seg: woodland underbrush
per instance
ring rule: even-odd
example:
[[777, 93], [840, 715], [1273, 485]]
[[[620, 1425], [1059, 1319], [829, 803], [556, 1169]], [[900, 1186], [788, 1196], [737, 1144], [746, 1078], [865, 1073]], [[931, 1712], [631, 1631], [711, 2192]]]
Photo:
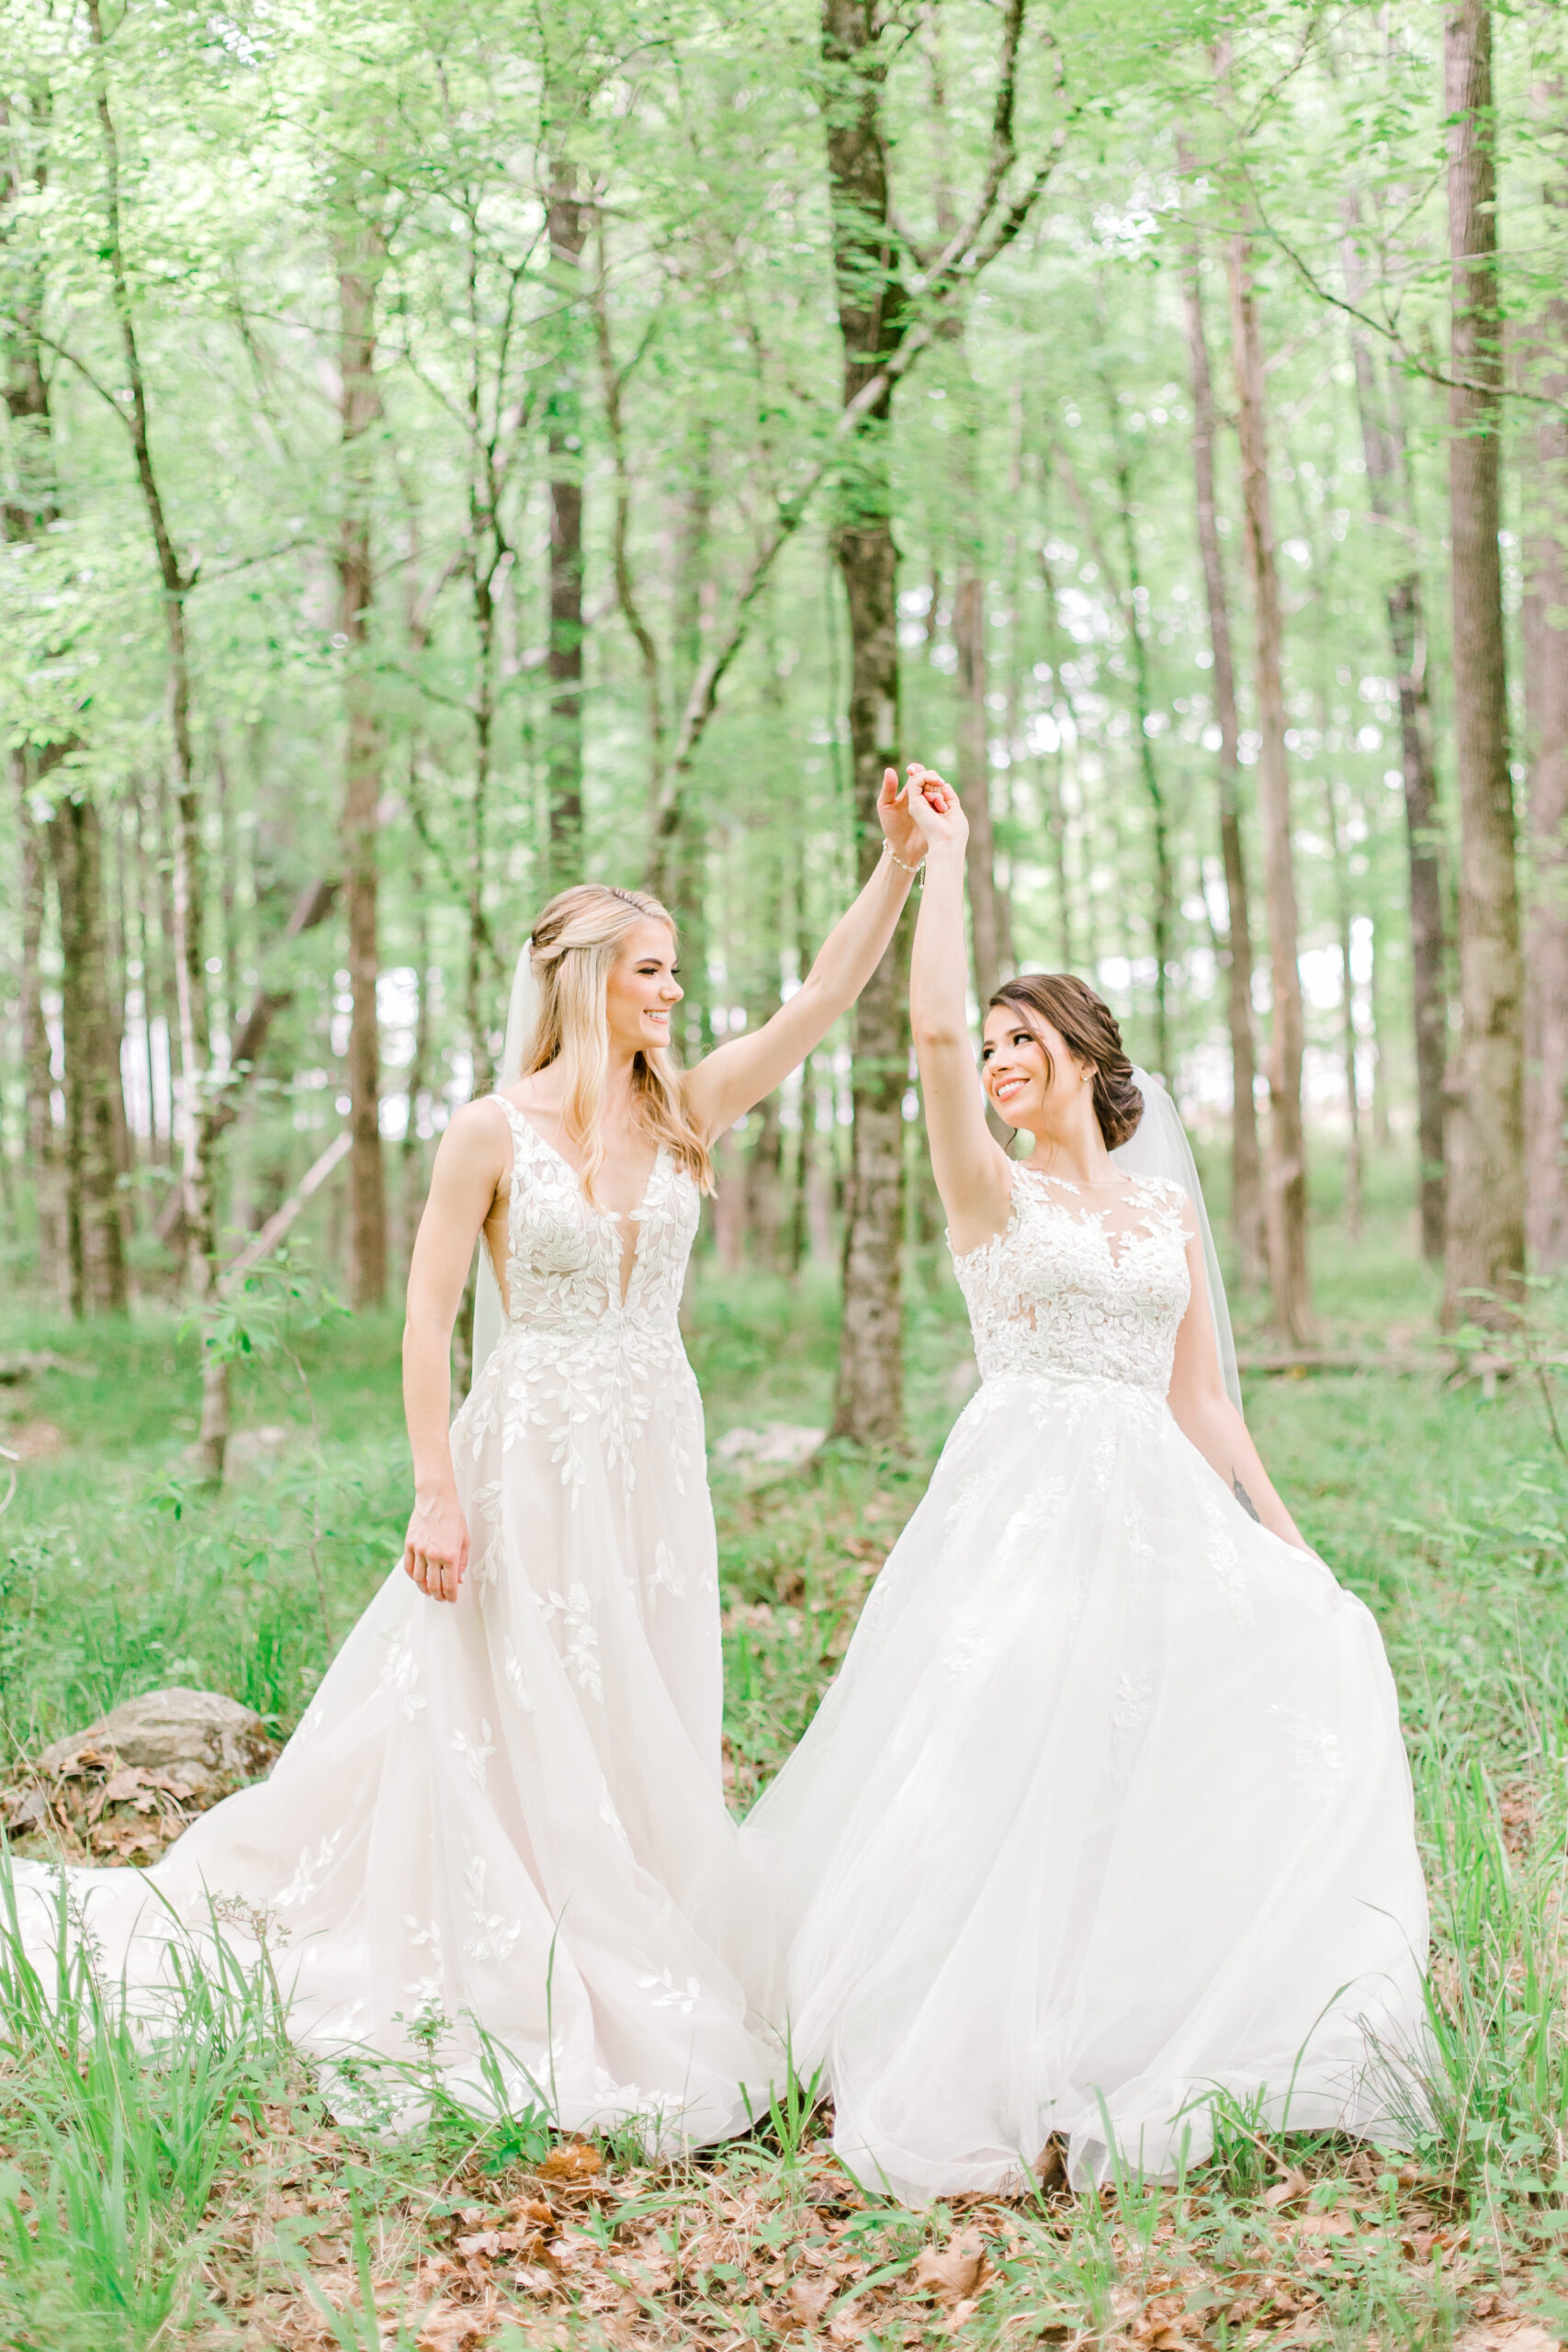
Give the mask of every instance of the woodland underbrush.
[[[1254, 1384], [1248, 1410], [1265, 1456], [1324, 1556], [1380, 1616], [1400, 1685], [1434, 1909], [1430, 2120], [1399, 2154], [1259, 2129], [1244, 2110], [1221, 2113], [1214, 2155], [1179, 2182], [1074, 2196], [1047, 2177], [1032, 2196], [902, 2211], [834, 2161], [809, 2086], [795, 2083], [746, 2140], [679, 2165], [649, 2164], [630, 2135], [581, 2143], [553, 2132], [547, 2111], [463, 2113], [435, 2098], [429, 2129], [412, 2140], [344, 2127], [286, 2037], [272, 1985], [220, 1965], [189, 1976], [153, 2040], [128, 2027], [85, 1962], [40, 1983], [0, 1923], [0, 2342], [21, 2352], [131, 2352], [175, 2345], [286, 2352], [810, 2344], [1133, 2346], [1176, 2352], [1258, 2345], [1540, 2350], [1568, 2333], [1568, 1465], [1551, 1430], [1551, 1371], [1482, 1383], [1372, 1370]], [[288, 1729], [335, 1644], [396, 1555], [407, 1502], [391, 1322], [315, 1321], [255, 1350], [240, 1381], [242, 1425], [254, 1434], [220, 1501], [202, 1497], [184, 1467], [196, 1407], [194, 1342], [170, 1320], [93, 1331], [11, 1317], [0, 1357], [31, 1363], [0, 1391], [19, 1484], [0, 1525], [0, 1710], [13, 1758], [137, 1690], [182, 1680], [226, 1690]], [[950, 1285], [918, 1284], [909, 1318], [910, 1449], [874, 1459], [828, 1446], [795, 1469], [717, 1471], [734, 1792], [745, 1802], [799, 1736], [966, 1387], [966, 1338]], [[689, 1314], [714, 1438], [737, 1426], [825, 1424], [834, 1351], [830, 1291], [700, 1275]], [[1357, 1261], [1325, 1270], [1323, 1292], [1337, 1344], [1364, 1340], [1369, 1363], [1397, 1326], [1431, 1335], [1426, 1286], [1376, 1231]]]

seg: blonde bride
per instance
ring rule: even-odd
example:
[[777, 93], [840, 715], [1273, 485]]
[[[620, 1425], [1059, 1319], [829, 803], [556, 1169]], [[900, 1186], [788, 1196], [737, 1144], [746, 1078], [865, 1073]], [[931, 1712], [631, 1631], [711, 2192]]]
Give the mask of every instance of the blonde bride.
[[[671, 918], [647, 894], [591, 884], [562, 891], [536, 921], [520, 970], [529, 1035], [500, 1090], [456, 1113], [441, 1142], [409, 1280], [403, 1381], [416, 1493], [403, 1558], [346, 1639], [268, 1781], [214, 1808], [149, 1872], [69, 1871], [66, 1905], [47, 1865], [14, 1865], [23, 1935], [41, 1957], [68, 1911], [98, 1943], [107, 1981], [155, 2007], [181, 1937], [202, 1941], [215, 1899], [242, 1953], [236, 1903], [266, 1935], [299, 2042], [330, 2064], [368, 2053], [409, 2061], [425, 2049], [456, 2096], [541, 2105], [570, 2129], [632, 2120], [665, 2146], [742, 2131], [775, 2072], [764, 1897], [743, 1868], [720, 1780], [720, 1636], [716, 1555], [698, 1392], [682, 1344], [677, 1308], [716, 1138], [796, 1066], [857, 996], [888, 946], [923, 845], [890, 772], [878, 802], [886, 854], [799, 987], [770, 1022], [681, 1072], [670, 1044], [671, 1012], [682, 997]], [[449, 1340], [479, 1236], [501, 1300], [500, 1331], [448, 1430]]]

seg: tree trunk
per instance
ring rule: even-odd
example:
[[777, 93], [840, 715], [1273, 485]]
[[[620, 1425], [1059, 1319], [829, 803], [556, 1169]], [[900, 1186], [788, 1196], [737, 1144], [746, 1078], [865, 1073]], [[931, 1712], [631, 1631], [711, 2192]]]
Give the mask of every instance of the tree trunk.
[[581, 407], [574, 346], [582, 256], [592, 209], [579, 198], [577, 165], [558, 153], [551, 161], [547, 221], [554, 297], [561, 311], [557, 364], [547, 406], [549, 537], [547, 672], [549, 706], [546, 759], [550, 886], [556, 890], [581, 879], [583, 869], [582, 734], [583, 608]]
[[[1403, 426], [1379, 375], [1368, 334], [1352, 322], [1350, 337], [1369, 498], [1374, 516], [1400, 550], [1385, 587], [1384, 599], [1399, 697], [1410, 908], [1414, 1037], [1416, 1068], [1420, 1224], [1423, 1255], [1430, 1263], [1441, 1262], [1444, 1243], [1444, 1080], [1448, 1023], [1442, 882], [1434, 742], [1427, 673], [1427, 646], [1420, 576], [1411, 558], [1415, 538]], [[1350, 233], [1347, 235], [1346, 276], [1351, 300], [1359, 301], [1365, 276]], [[1354, 195], [1346, 199], [1347, 228], [1353, 232], [1359, 217]]]
[[1264, 824], [1266, 889], [1269, 935], [1272, 1006], [1268, 1070], [1270, 1099], [1266, 1225], [1273, 1318], [1283, 1335], [1299, 1347], [1310, 1340], [1311, 1306], [1307, 1251], [1307, 1178], [1302, 1102], [1303, 1030], [1282, 666], [1282, 628], [1269, 480], [1264, 365], [1247, 235], [1238, 233], [1231, 239], [1229, 257], [1233, 357], [1236, 381], [1247, 575], [1254, 606], [1256, 692], [1260, 737], [1259, 787]]
[[[857, 1003], [854, 1025], [852, 1155], [842, 1254], [842, 1316], [832, 1433], [863, 1444], [896, 1441], [903, 1430], [902, 1305], [903, 1097], [908, 1082], [908, 926], [904, 922]], [[835, 91], [827, 130], [838, 311], [844, 349], [843, 398], [846, 407], [899, 345], [905, 330], [904, 294], [895, 269], [880, 100], [886, 60], [877, 46], [881, 15], [874, 0], [823, 0], [822, 52]], [[845, 471], [833, 543], [848, 606], [851, 650], [849, 705], [852, 783], [859, 877], [867, 878], [881, 851], [873, 808], [883, 768], [899, 763], [899, 724], [896, 575], [887, 442], [891, 408], [890, 385], [856, 435]]]
[[955, 580], [953, 606], [953, 638], [957, 659], [957, 785], [970, 827], [967, 871], [972, 952], [977, 1003], [986, 1008], [1000, 981], [1002, 938], [996, 877], [991, 793], [986, 635], [986, 560], [980, 439], [980, 393], [970, 374], [963, 345], [958, 343], [953, 380], [962, 401], [955, 488]]
[[[1526, 343], [1529, 388], [1558, 404], [1536, 410], [1526, 428], [1529, 489], [1525, 499], [1523, 641], [1532, 886], [1527, 921], [1526, 991], [1527, 1237], [1533, 1270], [1548, 1273], [1568, 1264], [1568, 300], [1559, 294], [1547, 301]], [[1568, 176], [1559, 175], [1545, 190], [1549, 218], [1568, 226]], [[1538, 93], [1538, 108], [1561, 118], [1565, 89], [1556, 79]]]
[[348, 1065], [352, 1147], [349, 1165], [351, 1295], [357, 1311], [380, 1306], [386, 1286], [386, 1211], [383, 1154], [379, 1128], [380, 1047], [378, 1006], [378, 821], [382, 776], [382, 753], [368, 645], [373, 599], [370, 435], [381, 413], [374, 370], [377, 346], [376, 294], [383, 252], [379, 232], [351, 208], [344, 207], [333, 222], [339, 300], [339, 421], [343, 472], [337, 551], [338, 628], [344, 650], [344, 760], [341, 832], [352, 1006]]
[[22, 1059], [26, 1158], [32, 1180], [39, 1269], [54, 1289], [64, 1289], [68, 1269], [59, 1148], [54, 1126], [51, 1057], [41, 993], [42, 954], [47, 908], [47, 868], [43, 838], [30, 808], [31, 764], [25, 746], [14, 746], [8, 755], [18, 848], [18, 921], [20, 958], [17, 1012]]
[[1454, 707], [1461, 848], [1459, 882], [1460, 1037], [1450, 1074], [1444, 1320], [1507, 1328], [1524, 1261], [1523, 997], [1513, 802], [1509, 759], [1500, 546], [1502, 325], [1498, 282], [1490, 10], [1486, 0], [1459, 0], [1444, 28], [1452, 318], [1450, 466]]
[[[31, 541], [59, 517], [49, 391], [39, 339], [45, 288], [41, 257], [19, 245], [19, 225], [11, 216], [29, 177], [36, 194], [46, 186], [46, 153], [40, 136], [29, 174], [19, 168], [28, 128], [40, 135], [48, 116], [48, 93], [35, 96], [32, 119], [0, 143], [0, 212], [7, 252], [6, 299], [0, 323], [10, 464], [4, 511], [6, 538], [13, 544]], [[39, 1266], [54, 1289], [64, 1290], [68, 1271], [60, 1158], [54, 1125], [51, 1058], [41, 993], [41, 963], [48, 897], [46, 838], [31, 805], [35, 781], [62, 757], [65, 746], [14, 744], [7, 754], [17, 841], [19, 961], [17, 1013], [23, 1069], [26, 1161], [31, 1172]], [[6, 107], [0, 102], [0, 126], [11, 130]]]
[[[172, 886], [173, 956], [178, 1011], [182, 1193], [187, 1248], [186, 1269], [209, 1325], [217, 1272], [216, 1207], [208, 1119], [207, 1082], [209, 1051], [203, 931], [205, 876], [200, 809], [191, 731], [192, 682], [186, 609], [191, 581], [175, 550], [152, 451], [149, 412], [125, 260], [119, 195], [119, 152], [109, 96], [99, 0], [85, 0], [106, 187], [104, 257], [108, 268], [129, 392], [124, 416], [161, 582], [167, 654], [167, 707], [175, 785]], [[220, 1484], [229, 1428], [227, 1359], [210, 1345], [204, 1349], [202, 1409], [197, 1455], [206, 1480]]]
[[1217, 525], [1214, 467], [1215, 418], [1210, 363], [1201, 301], [1200, 255], [1193, 241], [1185, 256], [1184, 292], [1193, 394], [1193, 444], [1198, 537], [1209, 623], [1215, 715], [1221, 736], [1218, 767], [1218, 817], [1228, 917], [1222, 957], [1226, 968], [1227, 1012], [1233, 1074], [1231, 1161], [1231, 1221], [1245, 1285], [1258, 1287], [1266, 1272], [1262, 1179], [1255, 1091], [1257, 1062], [1252, 999], [1253, 952], [1247, 878], [1239, 809], [1238, 724], [1228, 599]]
[[61, 924], [65, 1118], [63, 1144], [66, 1241], [72, 1313], [78, 1318], [126, 1311], [125, 1238], [120, 1198], [113, 1096], [119, 1080], [108, 1001], [102, 888], [101, 836], [97, 809], [89, 798], [60, 797], [49, 822], [49, 835]]
[[[1348, 1237], [1355, 1239], [1360, 1232], [1362, 1200], [1362, 1143], [1352, 958], [1353, 923], [1348, 860], [1333, 776], [1325, 778], [1325, 808], [1341, 965], [1341, 1049], [1347, 1097], [1348, 1127], [1343, 1220]], [[1329, 739], [1329, 719], [1325, 698], [1319, 698], [1319, 738], [1325, 746]]]
[[1134, 719], [1140, 775], [1150, 808], [1155, 856], [1155, 883], [1152, 935], [1155, 967], [1155, 1028], [1157, 1073], [1174, 1093], [1176, 1078], [1169, 1024], [1168, 992], [1176, 906], [1168, 817], [1149, 724], [1152, 709], [1145, 602], [1133, 509], [1130, 469], [1122, 442], [1113, 390], [1104, 387], [1113, 445], [1113, 471], [1127, 581], [1127, 619], [1133, 662]]

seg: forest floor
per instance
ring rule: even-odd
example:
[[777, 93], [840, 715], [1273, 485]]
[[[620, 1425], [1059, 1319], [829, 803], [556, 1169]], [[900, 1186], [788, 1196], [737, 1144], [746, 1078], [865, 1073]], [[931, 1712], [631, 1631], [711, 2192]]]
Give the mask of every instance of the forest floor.
[[[748, 2140], [675, 2166], [649, 2165], [626, 2143], [563, 2141], [537, 2116], [498, 2125], [446, 2110], [418, 2142], [389, 2143], [337, 2126], [260, 1995], [194, 1985], [180, 2030], [152, 2055], [135, 2049], [85, 1983], [53, 2017], [0, 1952], [0, 2343], [19, 2352], [144, 2352], [154, 2345], [289, 2352], [474, 2352], [481, 2346], [1124, 2346], [1175, 2352], [1267, 2344], [1540, 2351], [1568, 2336], [1568, 1475], [1538, 1382], [1461, 1383], [1375, 1369], [1252, 1383], [1248, 1409], [1264, 1457], [1313, 1542], [1381, 1618], [1399, 1680], [1434, 1905], [1435, 2128], [1398, 2159], [1337, 2139], [1267, 2136], [1231, 2116], [1212, 2159], [1180, 2184], [898, 2209], [839, 2167], [804, 2102], [770, 2116]], [[408, 1497], [393, 1318], [325, 1318], [265, 1288], [251, 1299], [236, 1419], [251, 1433], [221, 1501], [195, 1494], [184, 1459], [197, 1423], [195, 1342], [171, 1315], [90, 1331], [12, 1306], [0, 1319], [0, 1359], [52, 1357], [0, 1391], [0, 1441], [24, 1458], [0, 1531], [0, 1704], [11, 1777], [40, 1745], [136, 1691], [178, 1682], [228, 1690], [288, 1728], [302, 1711], [325, 1659], [397, 1555]], [[967, 1339], [952, 1281], [931, 1279], [910, 1304], [910, 1448], [875, 1459], [829, 1449], [801, 1469], [716, 1471], [735, 1789], [744, 1801], [797, 1737], [966, 1388]], [[688, 1316], [711, 1431], [826, 1420], [834, 1346], [830, 1284], [730, 1280], [698, 1272]], [[1432, 1291], [1392, 1209], [1352, 1249], [1321, 1237], [1318, 1272], [1325, 1339], [1344, 1351], [1432, 1349]]]

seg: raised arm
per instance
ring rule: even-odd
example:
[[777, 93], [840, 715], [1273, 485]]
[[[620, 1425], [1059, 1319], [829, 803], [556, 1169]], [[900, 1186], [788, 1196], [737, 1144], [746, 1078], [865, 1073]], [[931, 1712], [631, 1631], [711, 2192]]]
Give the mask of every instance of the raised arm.
[[908, 796], [892, 769], [886, 770], [876, 808], [885, 836], [883, 855], [858, 897], [826, 938], [806, 980], [765, 1025], [715, 1049], [692, 1069], [685, 1080], [687, 1103], [706, 1138], [717, 1137], [800, 1065], [864, 988], [887, 948], [906, 902], [923, 847], [920, 834], [908, 816]]
[[493, 1103], [470, 1102], [454, 1115], [441, 1140], [411, 1261], [403, 1342], [403, 1393], [417, 1496], [405, 1541], [403, 1566], [431, 1598], [455, 1601], [468, 1564], [468, 1534], [457, 1498], [449, 1442], [451, 1337], [479, 1236], [507, 1168], [510, 1147], [503, 1114]]
[[910, 992], [911, 1026], [920, 1075], [925, 1124], [935, 1179], [947, 1215], [953, 1247], [961, 1254], [992, 1238], [1008, 1224], [1013, 1170], [987, 1125], [985, 1099], [967, 1017], [968, 979], [964, 916], [964, 887], [968, 826], [956, 797], [942, 780], [911, 770], [911, 810], [928, 846], [926, 875], [913, 945]]
[[1230, 1488], [1249, 1514], [1284, 1541], [1303, 1550], [1308, 1548], [1263, 1466], [1243, 1417], [1224, 1385], [1210, 1307], [1202, 1240], [1195, 1232], [1186, 1246], [1190, 1284], [1190, 1302], [1178, 1333], [1168, 1398], [1173, 1415], [1182, 1431]]

